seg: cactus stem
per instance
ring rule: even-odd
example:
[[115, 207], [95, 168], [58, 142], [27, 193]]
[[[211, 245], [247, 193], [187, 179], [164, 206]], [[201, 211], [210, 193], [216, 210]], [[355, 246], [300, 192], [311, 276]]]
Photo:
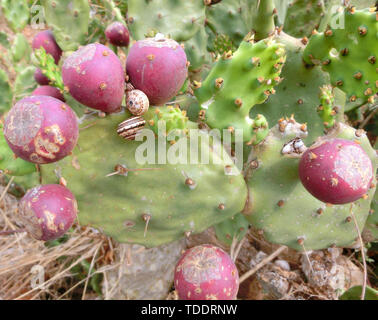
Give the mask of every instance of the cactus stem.
[[252, 29], [255, 34], [255, 39], [258, 40], [265, 39], [273, 33], [275, 29], [274, 16], [275, 18], [275, 6], [273, 0], [262, 0], [258, 1], [254, 16], [252, 20]]

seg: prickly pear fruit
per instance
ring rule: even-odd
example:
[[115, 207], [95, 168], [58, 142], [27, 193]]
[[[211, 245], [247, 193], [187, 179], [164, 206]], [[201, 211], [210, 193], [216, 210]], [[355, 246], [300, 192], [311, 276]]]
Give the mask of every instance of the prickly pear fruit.
[[39, 32], [34, 38], [32, 42], [32, 48], [34, 49], [38, 49], [41, 47], [43, 47], [47, 53], [52, 55], [54, 59], [56, 64], [58, 64], [62, 54], [62, 50], [56, 42], [55, 38], [53, 34], [50, 30], [44, 30], [46, 31]]
[[123, 47], [127, 47], [129, 44], [129, 32], [127, 28], [123, 23], [117, 21], [112, 23], [106, 28], [105, 33], [106, 37], [110, 43], [116, 46]]
[[126, 69], [128, 75], [131, 83], [135, 88], [144, 92], [148, 97], [152, 105], [161, 105], [167, 102], [179, 92], [187, 77], [187, 58], [184, 49], [175, 41], [171, 39], [165, 39], [159, 34], [154, 38], [149, 38], [138, 41], [131, 47], [127, 58]]
[[186, 251], [177, 264], [175, 271], [174, 284], [179, 296], [180, 300], [233, 300], [236, 298], [239, 286], [239, 280], [238, 271], [234, 263], [227, 253], [221, 249], [212, 245], [207, 244], [194, 247]]
[[65, 102], [64, 96], [63, 95], [60, 91], [60, 90], [54, 87], [48, 85], [44, 85], [39, 87], [32, 92], [32, 95], [37, 96], [41, 95], [44, 96], [50, 96], [57, 99], [62, 101]]
[[63, 186], [55, 184], [50, 184], [39, 186], [29, 190], [21, 200], [19, 204], [19, 211], [20, 219], [24, 224], [26, 229], [31, 236], [38, 240], [47, 241], [56, 239], [62, 236], [72, 225], [77, 215], [77, 202], [70, 190]]
[[46, 96], [31, 96], [23, 99], [16, 103], [8, 114], [4, 124], [4, 136], [13, 152], [19, 157], [27, 161], [39, 164], [51, 163], [60, 160], [71, 153], [77, 142], [79, 134], [77, 118], [75, 114], [69, 106], [61, 101], [52, 97]]
[[314, 197], [326, 203], [335, 204], [343, 204], [352, 202], [364, 196], [369, 189], [372, 182], [374, 173], [372, 163], [369, 157], [361, 146], [355, 142], [343, 139], [331, 139], [329, 140], [320, 140], [308, 149], [303, 155], [299, 164], [299, 175], [303, 185]]
[[45, 76], [41, 70], [42, 69], [37, 68], [34, 74], [34, 78], [36, 82], [40, 85], [48, 85], [49, 83], [49, 79]]
[[125, 88], [125, 78], [123, 68], [121, 62], [114, 52], [107, 47], [98, 43], [86, 45], [75, 52], [64, 61], [62, 70], [62, 74], [64, 85], [68, 87], [71, 95], [79, 102], [89, 107], [109, 113], [115, 112], [120, 110]]

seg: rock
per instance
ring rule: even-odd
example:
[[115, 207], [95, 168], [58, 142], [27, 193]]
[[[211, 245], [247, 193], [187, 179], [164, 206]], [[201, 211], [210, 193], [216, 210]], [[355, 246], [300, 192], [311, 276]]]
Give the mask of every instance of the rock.
[[116, 250], [114, 263], [120, 263], [120, 267], [105, 272], [102, 288], [103, 294], [105, 299], [127, 300], [159, 300], [166, 299], [173, 284], [174, 272], [174, 268], [182, 253], [185, 248], [185, 241], [177, 241], [166, 245], [148, 249], [140, 245], [124, 244], [119, 244]]

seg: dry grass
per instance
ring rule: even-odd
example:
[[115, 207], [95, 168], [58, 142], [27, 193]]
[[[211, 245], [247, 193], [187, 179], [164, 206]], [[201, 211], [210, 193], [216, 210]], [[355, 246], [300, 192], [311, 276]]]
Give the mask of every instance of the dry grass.
[[[74, 299], [78, 298], [86, 299], [95, 297], [88, 289], [89, 276], [79, 281], [70, 270], [75, 266], [85, 261], [91, 264], [91, 269], [95, 271], [93, 275], [118, 266], [112, 264], [113, 245], [110, 239], [90, 228], [84, 228], [76, 225], [70, 233], [67, 241], [56, 246], [48, 247], [42, 242], [34, 240], [26, 233], [19, 233], [9, 236], [0, 236], [0, 300], [21, 299]], [[0, 204], [0, 231], [13, 230], [21, 227], [17, 222], [17, 199], [10, 195], [5, 193], [6, 188], [0, 186], [0, 194], [3, 195]]]

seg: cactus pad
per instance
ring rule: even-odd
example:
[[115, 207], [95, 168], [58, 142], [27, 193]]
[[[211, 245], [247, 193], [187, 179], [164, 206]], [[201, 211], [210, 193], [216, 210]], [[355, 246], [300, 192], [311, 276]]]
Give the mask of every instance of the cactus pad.
[[205, 19], [205, 3], [201, 0], [188, 0], [184, 1], [168, 0], [128, 0], [128, 26], [132, 36], [135, 40], [140, 40], [146, 37], [154, 37], [158, 32], [177, 41], [186, 41], [193, 37], [196, 32], [202, 27]]
[[[218, 157], [204, 143], [200, 144], [200, 150], [208, 155], [211, 163], [207, 165], [196, 164], [178, 165], [138, 164], [134, 156], [141, 142], [124, 140], [116, 135], [117, 124], [124, 120], [125, 114], [117, 114], [101, 119], [96, 118], [83, 121], [77, 148], [73, 151], [73, 155], [52, 166], [44, 166], [42, 171], [43, 183], [55, 183], [59, 177], [64, 177], [78, 202], [80, 224], [92, 225], [121, 242], [137, 243], [150, 247], [156, 246], [182, 238], [185, 234], [201, 232], [212, 225], [232, 216], [243, 208], [247, 193], [243, 177], [227, 156], [216, 165], [212, 160]], [[117, 164], [131, 171], [110, 175]], [[99, 141], [104, 142], [99, 153], [98, 145]], [[237, 175], [229, 175], [230, 171]]]
[[88, 30], [90, 15], [90, 8], [88, 0], [41, 0], [45, 11], [45, 17], [48, 24], [52, 29], [57, 42], [63, 51], [75, 51], [80, 45], [85, 44]]
[[378, 75], [377, 66], [378, 40], [377, 42], [378, 27], [377, 14], [374, 9], [356, 10], [353, 7], [347, 8], [345, 12], [337, 13], [341, 19], [341, 15], [345, 15], [344, 28], [334, 29], [328, 26], [324, 33], [317, 33], [312, 36], [303, 54], [306, 63], [319, 65], [330, 74], [332, 85], [341, 89], [348, 95], [348, 99], [353, 102], [359, 99], [363, 102], [374, 102], [374, 96], [378, 91], [378, 84], [377, 79]]
[[[371, 188], [366, 199], [361, 199], [351, 204], [330, 206], [316, 199], [305, 190], [298, 177], [298, 159], [289, 158], [282, 155], [283, 146], [292, 139], [305, 135], [300, 125], [291, 119], [282, 121], [272, 129], [270, 133], [263, 143], [255, 147], [250, 156], [250, 160], [254, 161], [254, 168], [248, 182], [250, 189], [250, 200], [252, 205], [246, 209], [248, 219], [253, 226], [261, 230], [268, 241], [285, 245], [300, 251], [328, 248], [332, 245], [341, 246], [351, 246], [358, 234], [350, 217], [352, 210], [355, 215], [361, 231], [368, 216], [371, 201], [376, 188]], [[356, 131], [352, 128], [342, 124], [338, 124], [329, 135], [333, 137], [358, 141], [372, 160], [376, 170], [376, 156], [365, 134]]]
[[251, 40], [242, 42], [238, 50], [233, 54], [230, 52], [223, 55], [212, 69], [210, 73], [203, 83], [196, 86], [195, 94], [201, 106], [200, 116], [205, 119], [206, 123], [212, 128], [223, 129], [227, 129], [232, 132], [236, 129], [243, 129], [243, 140], [252, 143], [251, 139], [255, 139], [254, 126], [254, 121], [248, 117], [251, 108], [256, 104], [263, 103], [274, 91], [273, 87], [278, 84], [281, 80], [279, 76], [283, 65], [285, 61], [285, 52], [284, 47], [269, 38], [255, 43]]

